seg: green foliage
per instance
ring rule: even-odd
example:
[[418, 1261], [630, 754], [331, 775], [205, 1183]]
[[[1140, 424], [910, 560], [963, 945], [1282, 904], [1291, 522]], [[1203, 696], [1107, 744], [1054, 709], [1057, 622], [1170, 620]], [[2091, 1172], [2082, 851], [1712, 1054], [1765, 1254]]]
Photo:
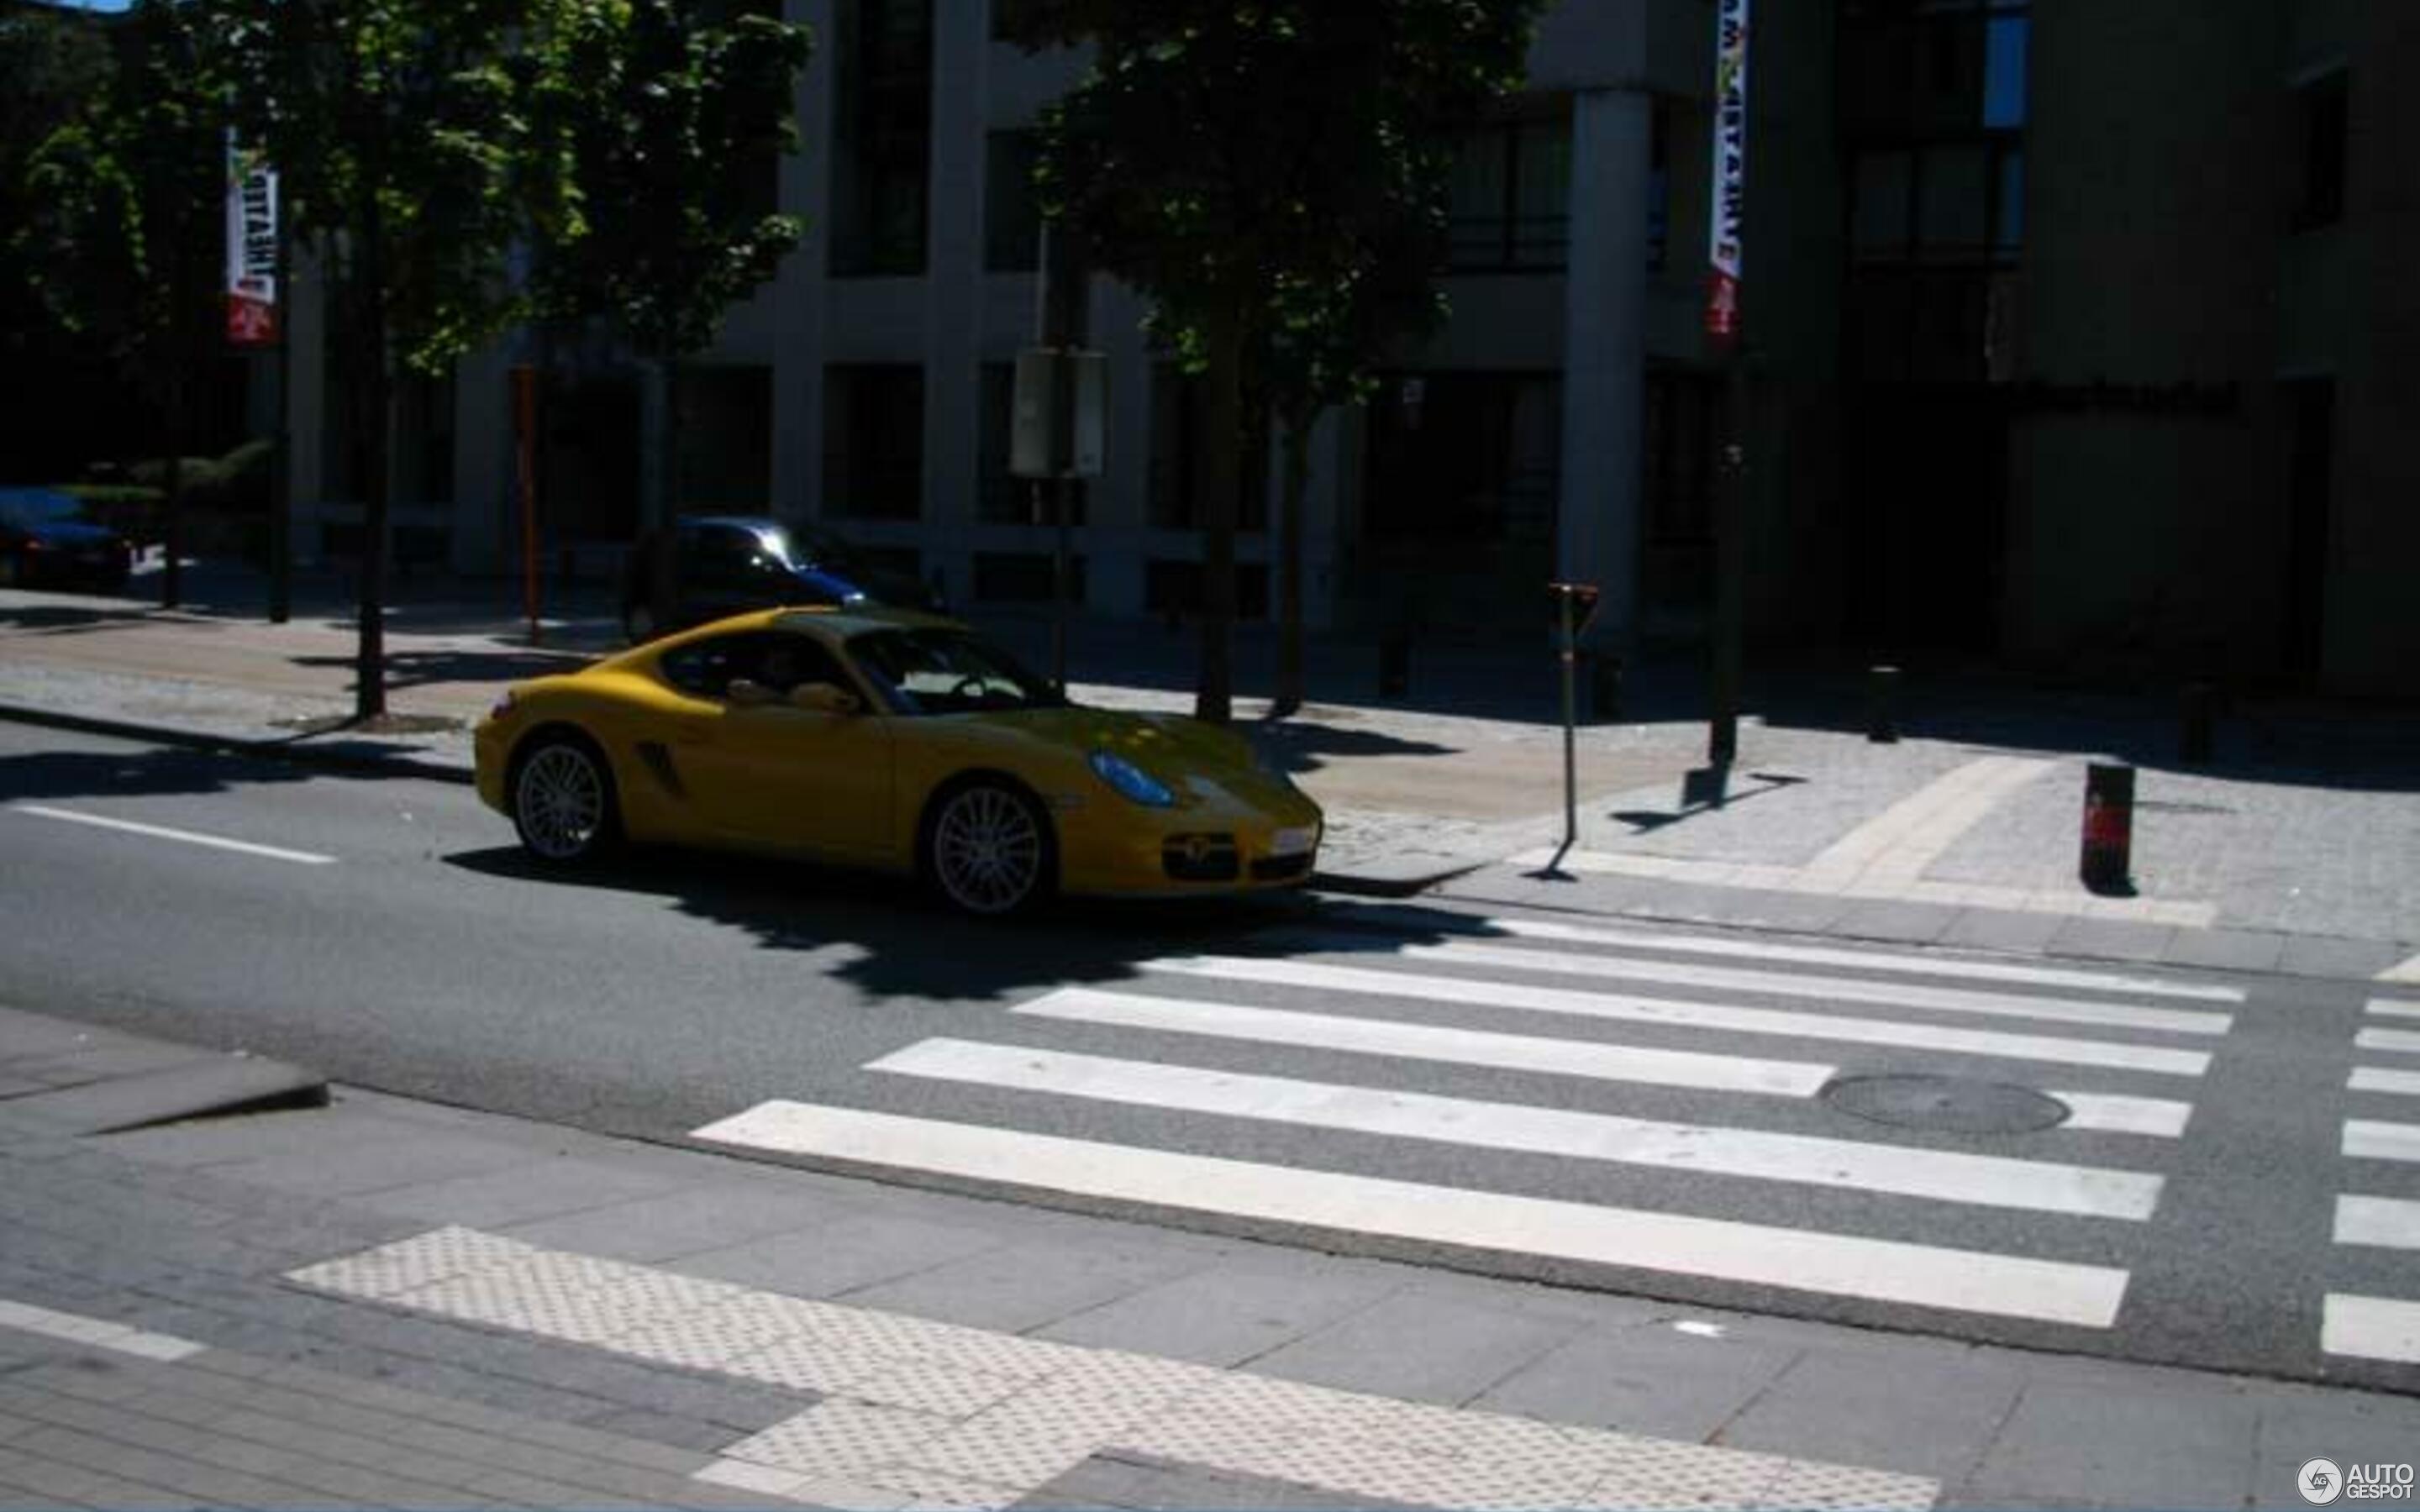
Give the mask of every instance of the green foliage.
[[42, 303], [32, 284], [41, 250], [21, 233], [34, 223], [39, 202], [27, 179], [33, 156], [54, 132], [76, 118], [96, 93], [107, 86], [114, 69], [105, 39], [94, 17], [46, 6], [16, 5], [0, 8], [0, 311], [5, 311], [11, 347], [26, 333]]
[[717, 21], [689, 0], [607, 0], [581, 7], [563, 40], [559, 124], [570, 174], [582, 192], [584, 220], [580, 237], [553, 237], [542, 252], [537, 283], [542, 308], [562, 318], [609, 316], [645, 354], [667, 359], [711, 346], [727, 308], [770, 278], [803, 231], [799, 219], [775, 212], [772, 179], [781, 155], [796, 149], [795, 90], [813, 46], [808, 30], [752, 13]]
[[261, 150], [279, 172], [290, 231], [311, 240], [361, 301], [362, 326], [406, 365], [434, 374], [523, 313], [523, 299], [504, 273], [508, 248], [534, 225], [576, 236], [579, 219], [564, 145], [546, 131], [566, 83], [553, 62], [581, 0], [184, 0], [209, 16], [216, 64], [243, 142]]
[[161, 400], [209, 354], [218, 330], [224, 141], [218, 108], [201, 73], [202, 41], [190, 8], [168, 0], [139, 0], [127, 16], [123, 62], [97, 82], [80, 106], [47, 136], [26, 164], [27, 212], [16, 240], [29, 262], [31, 281], [54, 318], [126, 369]]

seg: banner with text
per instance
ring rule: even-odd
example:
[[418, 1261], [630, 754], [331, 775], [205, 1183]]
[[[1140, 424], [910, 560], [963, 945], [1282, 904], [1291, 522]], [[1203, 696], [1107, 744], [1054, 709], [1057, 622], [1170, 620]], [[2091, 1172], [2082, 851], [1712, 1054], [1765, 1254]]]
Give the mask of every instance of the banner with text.
[[272, 346], [279, 338], [277, 259], [278, 178], [257, 151], [241, 147], [231, 131], [227, 137], [226, 253], [226, 340], [235, 347]]
[[1715, 100], [1710, 224], [1710, 270], [1704, 327], [1710, 335], [1725, 341], [1736, 339], [1740, 325], [1739, 303], [1743, 255], [1748, 118], [1749, 0], [1719, 0], [1717, 10]]

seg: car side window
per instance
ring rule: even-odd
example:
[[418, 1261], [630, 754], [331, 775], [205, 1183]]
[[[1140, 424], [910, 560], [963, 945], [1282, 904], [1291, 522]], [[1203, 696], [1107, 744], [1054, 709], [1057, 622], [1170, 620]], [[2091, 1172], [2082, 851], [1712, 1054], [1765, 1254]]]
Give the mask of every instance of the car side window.
[[697, 697], [721, 701], [726, 697], [730, 681], [753, 670], [754, 658], [746, 643], [755, 636], [722, 636], [686, 644], [664, 654], [659, 664], [665, 680], [682, 692]]
[[784, 698], [799, 686], [823, 681], [853, 693], [858, 690], [831, 653], [809, 635], [784, 631], [754, 631], [695, 641], [663, 654], [660, 664], [665, 680], [690, 696], [727, 702], [731, 682], [742, 678], [757, 684]]
[[710, 529], [684, 537], [682, 545], [682, 577], [694, 586], [712, 591], [745, 589], [754, 579], [755, 542], [752, 537], [738, 532]]

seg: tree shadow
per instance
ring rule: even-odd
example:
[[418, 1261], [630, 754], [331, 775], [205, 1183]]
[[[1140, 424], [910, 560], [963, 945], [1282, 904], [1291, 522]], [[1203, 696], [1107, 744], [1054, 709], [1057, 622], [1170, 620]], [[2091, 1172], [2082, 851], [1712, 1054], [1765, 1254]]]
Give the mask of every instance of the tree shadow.
[[198, 795], [301, 781], [319, 774], [296, 764], [186, 748], [153, 748], [129, 751], [44, 750], [0, 756], [0, 802], [91, 797]]
[[1446, 756], [1461, 754], [1464, 748], [1325, 723], [1291, 719], [1260, 721], [1233, 726], [1282, 770], [1294, 775], [1318, 770], [1333, 759], [1388, 756]]
[[153, 610], [131, 605], [125, 608], [62, 604], [23, 604], [0, 607], [0, 630], [35, 635], [56, 635], [74, 634], [143, 622], [152, 617]]
[[766, 858], [660, 847], [633, 848], [577, 871], [551, 867], [514, 845], [442, 856], [442, 863], [484, 875], [561, 887], [627, 893], [665, 901], [686, 916], [745, 932], [763, 949], [801, 952], [853, 947], [855, 956], [830, 973], [874, 997], [1013, 1000], [1044, 987], [1131, 981], [1156, 957], [1199, 952], [1279, 954], [1253, 937], [1273, 930], [1318, 932], [1323, 951], [1379, 951], [1475, 933], [1471, 918], [1409, 907], [1392, 923], [1374, 905], [1337, 903], [1306, 891], [1182, 900], [1064, 899], [1029, 918], [997, 921], [955, 917], [906, 879]]
[[[391, 689], [443, 684], [486, 684], [513, 683], [575, 671], [589, 664], [593, 658], [577, 653], [529, 649], [502, 648], [478, 650], [405, 651], [389, 650], [384, 659], [386, 687]], [[297, 656], [288, 659], [300, 667], [352, 670], [358, 665], [353, 656]]]
[[1704, 813], [1722, 810], [1735, 804], [1812, 780], [1787, 773], [1759, 772], [1745, 775], [1759, 786], [1732, 791], [1729, 765], [1718, 764], [1693, 769], [1684, 774], [1678, 808], [1671, 811], [1643, 810], [1615, 810], [1607, 816], [1630, 825], [1635, 835], [1653, 832]]

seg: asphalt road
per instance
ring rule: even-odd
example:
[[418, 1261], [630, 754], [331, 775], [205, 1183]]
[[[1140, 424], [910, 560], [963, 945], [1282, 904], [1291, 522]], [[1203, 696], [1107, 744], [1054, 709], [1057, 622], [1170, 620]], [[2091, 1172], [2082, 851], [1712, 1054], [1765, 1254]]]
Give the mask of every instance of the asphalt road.
[[[648, 853], [571, 878], [534, 868], [466, 788], [415, 779], [325, 777], [273, 764], [0, 725], [0, 1004], [302, 1061], [343, 1082], [614, 1133], [678, 1141], [721, 1119], [744, 1152], [1046, 1199], [1341, 1248], [1718, 1304], [2037, 1347], [2420, 1390], [2420, 1369], [2321, 1352], [2324, 1297], [2419, 1295], [2399, 1202], [2420, 1200], [2420, 1161], [2345, 1156], [2346, 1119], [2395, 1120], [2401, 1098], [2347, 1092], [2366, 994], [2353, 982], [2139, 973], [2127, 985], [1970, 973], [1971, 958], [1900, 949], [1809, 962], [1751, 937], [1728, 955], [1588, 920], [1559, 939], [1434, 906], [1353, 907], [1309, 898], [1197, 909], [1089, 907], [1011, 927], [953, 920], [896, 884], [715, 857]], [[1969, 1133], [1874, 1123], [1819, 1094], [1837, 1081], [1873, 1074], [1932, 1074], [1958, 1113], [1987, 1085], [2058, 1092], [2074, 1115], [2036, 1132]], [[798, 1133], [777, 1103], [893, 1117], [871, 1148]], [[2369, 1196], [2374, 1242], [2335, 1243], [2339, 1193]], [[974, 1155], [928, 1154], [925, 1134], [978, 1131]]]

